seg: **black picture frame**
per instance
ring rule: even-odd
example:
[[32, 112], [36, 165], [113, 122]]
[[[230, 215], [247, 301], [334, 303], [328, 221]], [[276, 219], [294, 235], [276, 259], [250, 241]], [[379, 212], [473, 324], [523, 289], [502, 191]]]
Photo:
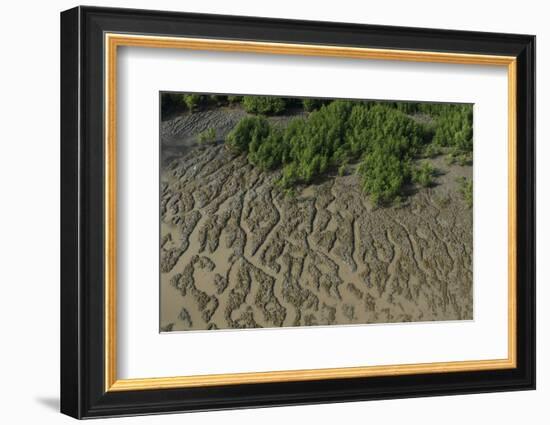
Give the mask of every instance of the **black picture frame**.
[[[76, 418], [82, 418], [320, 403], [535, 389], [535, 37], [530, 35], [489, 33], [260, 18], [90, 7], [77, 7], [61, 13], [61, 412]], [[104, 32], [132, 33], [190, 37], [391, 49], [512, 56], [517, 59], [517, 367], [512, 369], [288, 382], [113, 392], [105, 392], [104, 291], [104, 149]]]

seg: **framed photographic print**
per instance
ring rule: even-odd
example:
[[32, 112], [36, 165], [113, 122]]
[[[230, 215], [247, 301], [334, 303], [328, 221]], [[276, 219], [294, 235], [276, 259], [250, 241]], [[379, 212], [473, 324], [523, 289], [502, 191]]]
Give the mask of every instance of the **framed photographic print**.
[[86, 7], [78, 7], [61, 13], [61, 189], [62, 199], [61, 364], [61, 412], [79, 418], [531, 389], [535, 388], [535, 139], [534, 132], [535, 36]]

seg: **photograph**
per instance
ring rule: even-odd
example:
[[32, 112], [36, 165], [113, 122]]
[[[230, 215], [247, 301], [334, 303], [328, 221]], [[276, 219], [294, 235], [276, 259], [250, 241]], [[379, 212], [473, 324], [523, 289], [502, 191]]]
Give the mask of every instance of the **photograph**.
[[345, 99], [181, 92], [160, 92], [160, 186], [159, 190], [160, 226], [160, 332], [444, 321], [473, 320], [473, 184], [474, 104], [414, 102], [383, 99]]
[[[51, 149], [38, 137], [39, 155], [14, 155], [6, 186], [32, 202], [29, 208], [15, 208], [14, 218], [4, 221], [19, 233], [11, 248], [26, 255], [12, 282], [29, 268], [29, 242], [14, 223], [33, 223], [37, 205], [47, 205], [47, 191], [36, 189], [46, 175], [33, 161], [57, 176], [59, 210], [45, 209], [59, 224], [60, 262], [45, 255], [52, 248], [38, 249], [37, 261], [59, 271], [60, 291], [36, 284], [34, 302], [58, 312], [58, 320], [16, 353], [34, 353], [44, 338], [58, 343], [50, 358], [25, 363], [45, 406], [56, 394], [60, 413], [79, 419], [211, 411], [217, 423], [222, 410], [253, 409], [234, 418], [256, 422], [261, 407], [294, 406], [292, 413], [270, 422], [311, 420], [311, 409], [328, 412], [329, 407], [297, 407], [333, 403], [353, 410], [352, 402], [369, 402], [368, 418], [388, 421], [388, 408], [406, 422], [415, 416], [425, 421], [426, 401], [438, 422], [451, 411], [457, 423], [470, 423], [481, 408], [509, 423], [536, 416], [545, 393], [504, 394], [537, 389], [537, 329], [537, 277], [537, 202], [536, 83], [538, 32], [545, 30], [543, 14], [499, 7], [499, 20], [491, 19], [494, 7], [472, 15], [470, 7], [432, 17], [394, 6], [382, 17], [371, 6], [337, 7], [329, 14], [293, 2], [276, 14], [232, 5], [160, 10], [65, 5], [57, 26], [44, 19], [41, 41], [49, 33], [54, 47], [16, 55], [16, 74], [59, 54], [59, 67], [42, 67], [57, 82], [39, 81], [43, 99], [56, 99], [49, 91], [60, 86], [59, 107], [34, 115], [60, 135], [60, 149]], [[21, 96], [25, 81], [11, 83], [19, 123], [8, 141], [21, 139], [30, 94]], [[22, 295], [6, 297], [14, 307], [8, 316], [28, 318], [28, 324], [8, 328], [32, 329], [32, 321], [48, 315], [20, 315]], [[28, 402], [22, 397], [14, 412], [28, 412]], [[49, 247], [53, 236], [32, 239]], [[158, 421], [178, 422], [183, 417], [168, 415]], [[32, 190], [23, 190], [18, 178], [29, 180]], [[527, 26], [526, 13], [538, 22]], [[42, 392], [53, 381], [58, 389]], [[7, 385], [17, 389], [25, 379]]]

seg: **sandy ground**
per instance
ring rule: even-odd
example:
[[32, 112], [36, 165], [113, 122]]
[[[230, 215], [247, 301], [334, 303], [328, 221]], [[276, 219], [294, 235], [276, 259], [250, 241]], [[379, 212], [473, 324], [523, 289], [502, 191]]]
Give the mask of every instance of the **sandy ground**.
[[[357, 175], [329, 176], [309, 186], [300, 188], [294, 198], [282, 195], [274, 186], [279, 174], [261, 172], [248, 163], [245, 157], [232, 154], [225, 149], [221, 140], [244, 113], [236, 109], [186, 115], [162, 123], [161, 220], [161, 331], [345, 324], [473, 319], [472, 276], [472, 212], [460, 195], [456, 180], [458, 176], [472, 177], [470, 166], [447, 165], [441, 156], [430, 161], [440, 170], [434, 187], [415, 191], [400, 207], [375, 208], [361, 190]], [[210, 125], [217, 129], [218, 142], [205, 145], [198, 144], [195, 135]]]

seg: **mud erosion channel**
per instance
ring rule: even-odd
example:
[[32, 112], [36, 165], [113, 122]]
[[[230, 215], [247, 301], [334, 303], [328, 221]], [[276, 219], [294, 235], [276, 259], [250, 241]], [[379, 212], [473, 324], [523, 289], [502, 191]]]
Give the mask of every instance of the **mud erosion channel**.
[[[160, 199], [161, 218], [160, 263], [161, 307], [161, 330], [166, 331], [345, 324], [471, 319], [473, 315], [472, 278], [472, 211], [458, 194], [457, 177], [471, 177], [471, 166], [447, 165], [441, 156], [430, 161], [441, 171], [433, 188], [418, 189], [399, 207], [375, 207], [361, 189], [358, 177], [353, 173], [343, 176], [331, 175], [311, 185], [299, 187], [295, 196], [286, 196], [275, 186], [280, 172], [263, 172], [249, 164], [245, 156], [231, 153], [223, 144], [223, 139], [242, 115], [242, 111], [208, 111], [164, 121], [161, 126], [162, 160]], [[217, 129], [217, 142], [200, 144], [194, 135], [211, 125]]]

